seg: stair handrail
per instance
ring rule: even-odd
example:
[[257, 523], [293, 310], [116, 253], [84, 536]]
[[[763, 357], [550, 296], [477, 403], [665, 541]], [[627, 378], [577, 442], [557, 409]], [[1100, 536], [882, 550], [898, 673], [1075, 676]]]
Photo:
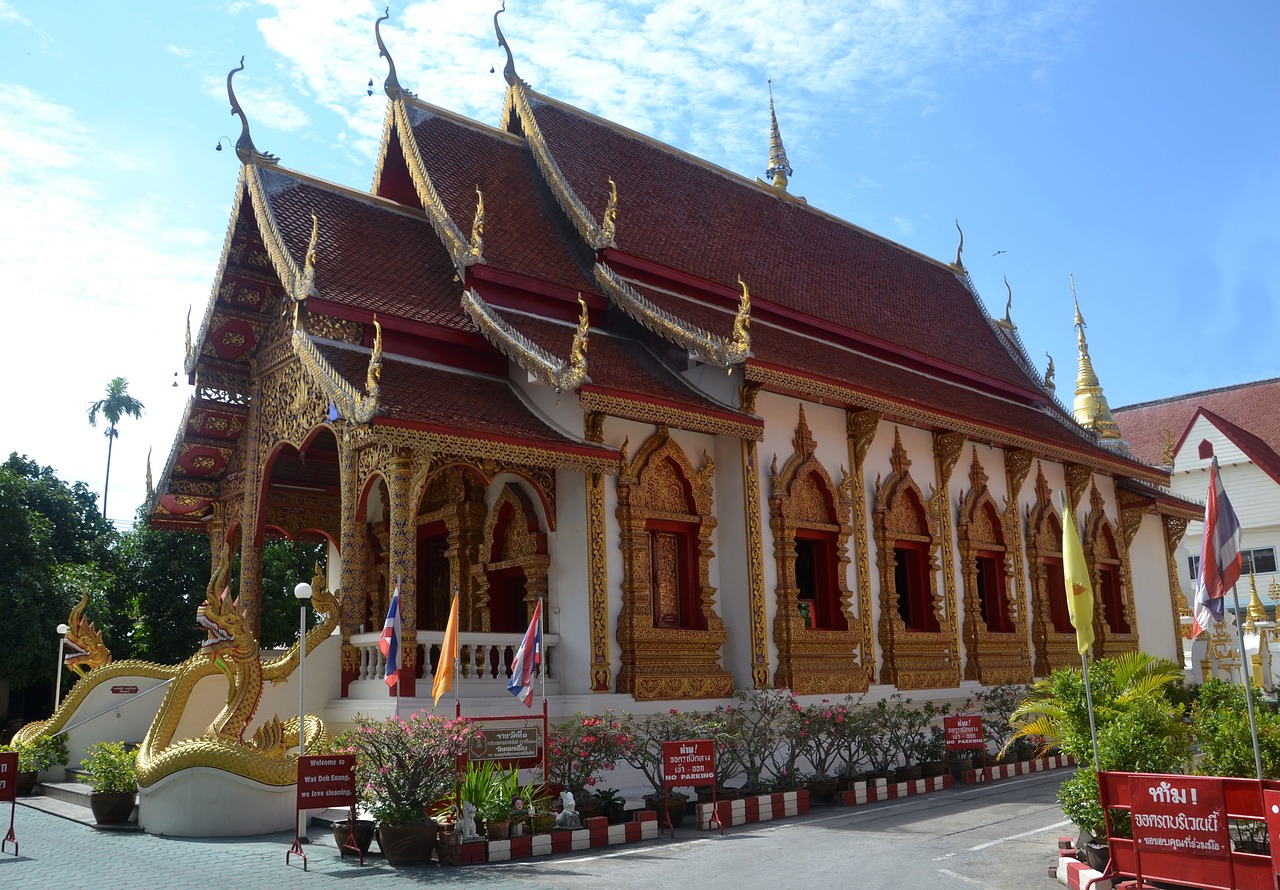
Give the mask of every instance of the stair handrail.
[[60, 730], [59, 733], [67, 733], [76, 728], [100, 717], [118, 710], [147, 695], [172, 683], [175, 678], [171, 677], [142, 692], [132, 694], [130, 698], [114, 705], [100, 712], [76, 721]]

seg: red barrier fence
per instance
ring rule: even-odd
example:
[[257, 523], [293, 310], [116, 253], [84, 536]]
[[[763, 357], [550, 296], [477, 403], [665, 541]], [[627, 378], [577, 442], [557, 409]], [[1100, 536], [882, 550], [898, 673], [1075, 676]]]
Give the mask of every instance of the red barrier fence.
[[[1145, 880], [1152, 880], [1209, 890], [1275, 890], [1280, 869], [1280, 781], [1104, 771], [1098, 774], [1101, 804], [1106, 815], [1111, 859], [1109, 872]], [[1265, 829], [1271, 840], [1271, 854], [1248, 852], [1238, 849], [1246, 840], [1240, 828], [1251, 838]], [[1132, 838], [1116, 838], [1113, 833], [1114, 810], [1127, 811], [1132, 817]]]

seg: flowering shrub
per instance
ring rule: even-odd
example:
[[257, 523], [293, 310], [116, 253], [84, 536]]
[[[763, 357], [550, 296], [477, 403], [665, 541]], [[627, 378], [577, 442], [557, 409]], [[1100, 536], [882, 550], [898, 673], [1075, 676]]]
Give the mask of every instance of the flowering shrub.
[[780, 774], [794, 772], [794, 762], [784, 738], [784, 724], [798, 708], [790, 690], [781, 689], [738, 690], [734, 696], [736, 704], [717, 708], [713, 716], [718, 726], [718, 736], [725, 741], [721, 755], [736, 769], [745, 774], [744, 792], [759, 793], [765, 789], [764, 773], [771, 768], [775, 777], [786, 778]]
[[587, 715], [579, 712], [571, 719], [551, 725], [547, 745], [548, 773], [546, 780], [563, 786], [577, 797], [599, 782], [598, 773], [614, 770], [618, 760], [629, 757], [636, 745], [626, 725], [609, 709], [600, 716]]
[[818, 703], [810, 705], [794, 713], [790, 721], [794, 735], [792, 740], [812, 768], [815, 780], [833, 777], [840, 762], [846, 738], [852, 726], [849, 705], [832, 702], [825, 699]]
[[381, 722], [357, 715], [354, 729], [340, 737], [333, 746], [336, 753], [351, 753], [357, 755], [356, 773], [357, 789], [371, 815], [383, 824], [396, 825], [423, 821], [434, 804], [450, 796], [460, 777], [459, 763], [470, 747], [480, 739], [479, 729], [469, 721], [415, 713], [407, 720], [396, 716]]
[[[626, 718], [626, 724], [634, 743], [632, 749], [624, 758], [630, 765], [640, 770], [651, 784], [655, 794], [661, 794], [663, 789], [663, 765], [662, 746], [664, 742], [702, 739], [714, 735], [705, 715], [671, 709], [666, 712]], [[717, 755], [717, 773], [723, 779], [723, 774], [719, 769], [721, 758]]]

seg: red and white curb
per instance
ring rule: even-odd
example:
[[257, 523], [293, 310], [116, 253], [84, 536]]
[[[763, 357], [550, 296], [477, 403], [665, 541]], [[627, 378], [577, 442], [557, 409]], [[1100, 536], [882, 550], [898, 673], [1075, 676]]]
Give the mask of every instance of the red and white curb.
[[570, 852], [656, 839], [659, 835], [657, 813], [652, 811], [640, 811], [633, 822], [610, 825], [606, 816], [588, 817], [585, 828], [571, 831], [560, 831], [498, 841], [463, 843], [461, 853], [461, 865], [489, 862], [500, 862], [556, 853]]
[[795, 791], [780, 792], [730, 800], [697, 804], [695, 809], [697, 829], [703, 830], [769, 821], [780, 818], [805, 814], [810, 812], [809, 791], [803, 789]]
[[1058, 842], [1059, 858], [1056, 869], [1050, 871], [1050, 876], [1055, 876], [1060, 884], [1073, 890], [1113, 890], [1113, 879], [1102, 879], [1102, 874], [1075, 858], [1076, 854], [1073, 841], [1068, 837], [1060, 837]]
[[853, 806], [938, 791], [952, 787], [953, 781], [950, 775], [943, 775], [904, 782], [890, 783], [885, 779], [879, 779], [872, 782], [859, 782], [853, 787], [839, 794], [836, 802], [841, 806]]
[[[1075, 765], [1074, 759], [1065, 755], [1054, 755], [1032, 760], [989, 765], [986, 770], [992, 781]], [[959, 782], [966, 784], [975, 784], [984, 780], [983, 775], [984, 771], [981, 767], [965, 771], [960, 775]]]

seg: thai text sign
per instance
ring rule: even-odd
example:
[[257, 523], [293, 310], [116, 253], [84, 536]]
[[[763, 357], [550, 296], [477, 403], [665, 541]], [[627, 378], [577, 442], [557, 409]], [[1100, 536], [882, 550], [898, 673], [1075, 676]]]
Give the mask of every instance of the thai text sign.
[[1194, 877], [1199, 884], [1230, 886], [1230, 844], [1222, 781], [1218, 778], [1151, 774], [1130, 776], [1130, 800], [1134, 841], [1141, 873], [1144, 878], [1182, 882], [1189, 877], [1187, 857], [1195, 857]]
[[16, 782], [18, 767], [18, 752], [0, 752], [0, 802], [16, 802]]
[[139, 690], [139, 687], [135, 685], [114, 685], [110, 687], [111, 694], [137, 694]]
[[713, 740], [665, 741], [662, 747], [664, 785], [681, 787], [696, 785], [715, 784], [715, 748]]
[[302, 809], [351, 807], [355, 802], [355, 781], [354, 777], [355, 755], [316, 755], [300, 757], [298, 767], [297, 808]]
[[494, 717], [470, 718], [479, 731], [479, 739], [472, 744], [468, 753], [471, 760], [492, 761], [499, 762], [508, 767], [531, 768], [540, 766], [544, 735], [544, 716], [534, 718], [524, 717]]
[[983, 717], [974, 715], [944, 716], [945, 747], [948, 751], [953, 750], [972, 748], [985, 748], [986, 744], [983, 727]]

